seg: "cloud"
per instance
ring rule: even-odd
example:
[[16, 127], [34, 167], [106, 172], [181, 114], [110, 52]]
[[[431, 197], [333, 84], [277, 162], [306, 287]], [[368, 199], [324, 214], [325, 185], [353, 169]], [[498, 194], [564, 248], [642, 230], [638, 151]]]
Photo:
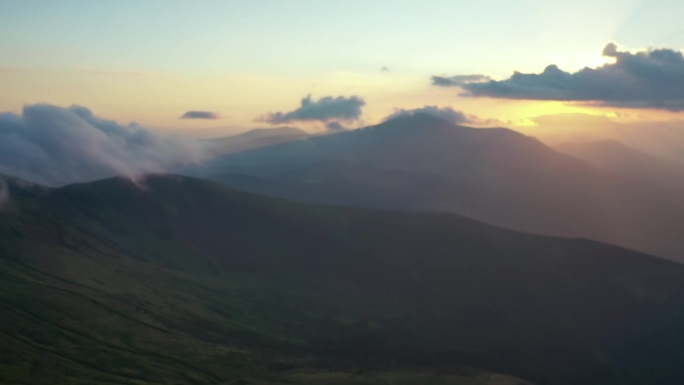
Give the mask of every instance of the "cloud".
[[390, 72], [390, 68], [386, 66], [382, 66], [380, 70], [382, 72]]
[[403, 116], [412, 116], [416, 114], [426, 114], [437, 117], [455, 124], [482, 124], [495, 122], [492, 120], [482, 120], [477, 117], [478, 116], [465, 114], [464, 112], [456, 110], [451, 107], [447, 107], [429, 106], [427, 105], [423, 107], [414, 109], [397, 109], [391, 114], [384, 118], [383, 121], [387, 121], [393, 119]]
[[179, 118], [182, 119], [208, 119], [212, 120], [215, 119], [219, 119], [219, 115], [217, 113], [209, 111], [187, 111]]
[[458, 86], [462, 86], [467, 84], [474, 83], [489, 81], [492, 79], [488, 76], [479, 74], [474, 74], [472, 75], [460, 75], [448, 77], [438, 76], [433, 76], [431, 79], [433, 85], [438, 86], [447, 87]]
[[300, 107], [290, 112], [280, 112], [270, 113], [258, 119], [260, 121], [267, 122], [273, 124], [283, 124], [297, 121], [299, 122], [314, 121], [327, 122], [331, 120], [352, 121], [360, 119], [362, 108], [366, 103], [361, 97], [355, 96], [348, 97], [340, 96], [336, 97], [328, 96], [323, 97], [315, 101], [309, 95], [301, 99]]
[[527, 74], [516, 72], [507, 80], [475, 82], [458, 85], [466, 91], [465, 96], [537, 100], [579, 101], [592, 105], [639, 108], [651, 108], [678, 111], [684, 110], [684, 57], [681, 52], [669, 49], [657, 49], [633, 53], [619, 50], [613, 42], [604, 48], [603, 55], [615, 59], [615, 63], [609, 63], [594, 69], [588, 67], [573, 73], [563, 71], [555, 65], [549, 65], [541, 74]]
[[196, 140], [176, 135], [167, 135], [154, 132], [134, 124], [126, 126], [97, 117], [87, 108], [79, 106], [67, 108], [44, 104], [25, 106], [21, 115], [10, 113], [0, 114], [0, 173], [51, 186], [57, 186], [75, 182], [88, 181], [118, 175], [133, 176], [145, 173], [159, 173], [184, 165], [195, 164], [207, 159], [205, 148]]

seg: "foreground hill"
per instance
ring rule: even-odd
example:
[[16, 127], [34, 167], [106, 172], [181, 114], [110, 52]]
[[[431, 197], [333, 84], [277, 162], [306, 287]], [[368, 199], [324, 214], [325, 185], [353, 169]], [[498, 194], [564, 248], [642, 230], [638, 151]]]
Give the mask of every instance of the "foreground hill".
[[415, 214], [315, 206], [292, 203], [236, 192], [211, 182], [175, 176], [154, 176], [135, 182], [117, 178], [51, 190], [10, 181], [12, 201], [0, 214], [0, 371], [2, 383], [56, 383], [205, 384], [240, 383], [383, 384], [389, 382], [455, 384], [517, 384], [526, 382], [490, 373], [506, 373], [540, 384], [682, 384], [684, 371], [679, 364], [684, 357], [684, 304], [684, 267], [638, 253], [585, 240], [560, 239], [516, 233], [448, 214]]
[[533, 138], [505, 129], [478, 129], [456, 126], [431, 116], [417, 114], [363, 129], [299, 141], [222, 157], [196, 172], [238, 189], [309, 202], [389, 209], [444, 211], [466, 215], [490, 223], [514, 229], [557, 236], [585, 237], [684, 261], [684, 240], [678, 232], [684, 222], [684, 203], [676, 197], [684, 195], [684, 186], [663, 189], [636, 173], [628, 174], [600, 168], [578, 159], [555, 151]]

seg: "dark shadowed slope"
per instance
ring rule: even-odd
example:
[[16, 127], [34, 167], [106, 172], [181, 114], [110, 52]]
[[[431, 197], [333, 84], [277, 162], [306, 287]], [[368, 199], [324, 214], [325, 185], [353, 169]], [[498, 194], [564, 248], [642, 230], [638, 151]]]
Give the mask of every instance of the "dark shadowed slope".
[[[684, 323], [684, 266], [591, 241], [559, 239], [510, 232], [449, 214], [412, 214], [296, 204], [237, 192], [207, 181], [173, 176], [156, 176], [137, 183], [114, 179], [51, 190], [22, 188], [12, 184], [12, 207], [0, 213], [0, 340], [0, 374], [11, 383], [36, 383], [80, 378], [82, 383], [185, 383], [206, 384], [246, 382], [263, 383], [382, 383], [393, 376], [426, 383], [485, 384], [476, 372], [455, 368], [474, 367], [516, 375], [540, 384], [671, 384], [683, 382]], [[354, 371], [362, 377], [345, 377]], [[337, 371], [325, 375], [320, 369]]]
[[[551, 235], [587, 237], [661, 255], [681, 262], [684, 255], [684, 242], [678, 231], [684, 221], [684, 207], [679, 199], [673, 199], [680, 191], [664, 191], [635, 176], [601, 169], [567, 155], [556, 152], [535, 139], [506, 129], [476, 129], [457, 126], [427, 115], [414, 115], [359, 130], [305, 140], [223, 157], [203, 169], [205, 175], [239, 189], [310, 202], [410, 210], [432, 210], [454, 212], [510, 228]], [[652, 224], [644, 229], [643, 223]]]

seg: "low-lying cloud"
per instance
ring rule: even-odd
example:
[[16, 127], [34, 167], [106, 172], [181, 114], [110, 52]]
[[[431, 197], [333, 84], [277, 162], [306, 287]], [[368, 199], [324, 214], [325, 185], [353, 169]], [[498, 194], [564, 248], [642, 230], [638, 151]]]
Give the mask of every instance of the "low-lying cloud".
[[362, 108], [366, 103], [361, 97], [357, 96], [346, 97], [342, 96], [334, 97], [330, 96], [326, 96], [314, 101], [310, 95], [301, 99], [299, 107], [294, 110], [287, 112], [278, 112], [270, 113], [257, 120], [273, 124], [282, 124], [296, 122], [307, 122], [316, 121], [325, 123], [333, 120], [348, 122], [358, 120], [361, 116], [362, 112]]
[[191, 110], [193, 111], [188, 111], [183, 114], [180, 118], [181, 119], [205, 119], [212, 120], [219, 119], [219, 115], [217, 113], [209, 111], [199, 111]]
[[493, 119], [484, 120], [475, 115], [465, 113], [450, 107], [440, 107], [435, 105], [431, 106], [427, 105], [423, 107], [414, 109], [397, 109], [391, 114], [385, 117], [382, 121], [386, 121], [404, 116], [412, 116], [416, 114], [426, 114], [445, 120], [454, 124], [473, 124], [477, 125], [501, 123], [497, 120]]
[[619, 50], [612, 42], [603, 49], [603, 56], [616, 59], [614, 63], [610, 63], [593, 69], [588, 67], [573, 73], [563, 71], [555, 65], [550, 65], [540, 74], [527, 74], [516, 72], [509, 79], [498, 81], [493, 80], [460, 84], [451, 84], [433, 79], [433, 84], [444, 86], [457, 86], [465, 90], [465, 96], [537, 100], [579, 101], [602, 106], [660, 109], [678, 111], [684, 110], [684, 57], [680, 51], [669, 49], [657, 49], [633, 53]]
[[79, 106], [67, 108], [44, 104], [26, 105], [21, 115], [10, 113], [0, 114], [0, 173], [18, 177], [30, 181], [51, 186], [87, 181], [119, 175], [132, 176], [147, 173], [161, 173], [180, 166], [199, 163], [207, 158], [207, 152], [199, 141], [181, 136], [157, 133], [134, 124], [124, 125], [97, 117], [87, 108]]

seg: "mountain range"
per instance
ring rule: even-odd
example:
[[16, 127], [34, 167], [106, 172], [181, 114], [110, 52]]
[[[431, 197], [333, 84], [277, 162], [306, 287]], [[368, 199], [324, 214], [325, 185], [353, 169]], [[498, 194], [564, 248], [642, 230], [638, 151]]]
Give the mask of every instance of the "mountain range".
[[684, 224], [684, 203], [679, 198], [684, 192], [679, 169], [671, 167], [661, 178], [673, 179], [666, 187], [650, 182], [649, 174], [644, 172], [627, 172], [595, 164], [575, 154], [568, 155], [554, 150], [534, 138], [503, 128], [481, 129], [458, 126], [428, 115], [416, 114], [362, 129], [306, 139], [223, 156], [198, 169], [190, 170], [189, 174], [210, 178], [238, 189], [307, 202], [386, 209], [452, 212], [511, 229], [556, 236], [584, 237], [622, 246], [684, 262], [684, 241], [679, 230]]

